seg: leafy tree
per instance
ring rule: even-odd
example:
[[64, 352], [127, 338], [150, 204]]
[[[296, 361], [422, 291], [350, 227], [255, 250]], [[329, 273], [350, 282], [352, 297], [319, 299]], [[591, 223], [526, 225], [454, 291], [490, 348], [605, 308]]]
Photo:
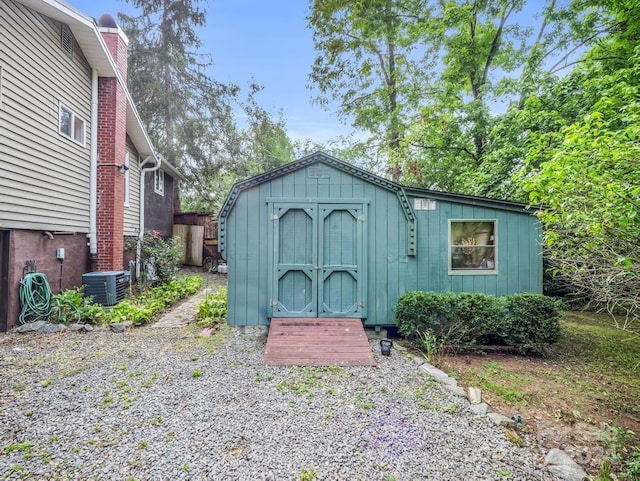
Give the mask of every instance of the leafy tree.
[[[237, 85], [218, 82], [208, 75], [213, 62], [210, 57], [200, 52], [201, 44], [197, 31], [205, 26], [206, 13], [198, 0], [128, 0], [137, 10], [137, 16], [120, 14], [120, 21], [130, 39], [129, 72], [129, 88], [152, 139], [161, 154], [171, 163], [180, 167], [189, 180], [182, 187], [186, 209], [214, 211], [220, 206], [231, 184], [240, 176], [246, 176], [292, 160], [292, 147], [286, 135], [282, 118], [273, 119], [270, 113], [259, 106], [255, 97], [262, 87], [251, 81], [246, 99], [242, 99], [240, 89]], [[247, 126], [239, 126], [235, 116], [239, 111], [248, 117]]]
[[183, 168], [189, 181], [188, 185], [183, 187], [182, 195], [185, 208], [196, 211], [218, 211], [232, 186], [238, 180], [272, 169], [294, 160], [294, 147], [287, 135], [282, 117], [274, 119], [269, 112], [259, 106], [254, 97], [261, 87], [253, 83], [248, 100], [239, 105], [249, 124], [242, 129], [236, 125], [231, 105], [226, 105], [222, 114], [215, 117], [205, 124], [196, 121], [187, 126], [194, 140], [187, 149], [187, 157], [191, 161]]
[[196, 31], [205, 25], [206, 15], [198, 0], [129, 0], [130, 4], [140, 12], [137, 16], [118, 14], [122, 27], [130, 38], [128, 85], [139, 111], [149, 130], [155, 145], [171, 163], [178, 164], [181, 157], [183, 144], [189, 143], [182, 126], [185, 121], [204, 116], [208, 119], [211, 110], [216, 108], [206, 99], [233, 96], [237, 94], [237, 87], [216, 82], [207, 75], [206, 70], [212, 63], [209, 57], [199, 53], [201, 42]]
[[[583, 0], [561, 5], [555, 0], [540, 3], [522, 0], [457, 0], [437, 1], [381, 0], [373, 1], [315, 0], [312, 4], [311, 25], [318, 54], [309, 79], [320, 89], [320, 103], [338, 101], [341, 118], [353, 118], [354, 127], [371, 133], [370, 139], [358, 147], [381, 150], [395, 178], [409, 184], [438, 189], [511, 198], [523, 195], [510, 179], [524, 161], [528, 146], [522, 130], [535, 126], [535, 120], [520, 114], [528, 97], [555, 82], [555, 72], [573, 64], [581, 52], [580, 48], [596, 40], [600, 31], [609, 25], [600, 25], [602, 9]], [[525, 8], [528, 16], [535, 12], [533, 25], [521, 24]], [[508, 114], [496, 113], [513, 104]]]
[[[576, 2], [566, 6], [558, 6], [555, 0], [535, 5], [535, 26], [521, 24], [525, 6], [528, 16], [534, 11], [534, 3], [521, 0], [479, 1], [443, 1], [434, 15], [432, 27], [438, 31], [436, 49], [443, 70], [434, 80], [434, 93], [425, 99], [420, 116], [405, 138], [412, 155], [407, 155], [404, 169], [406, 182], [433, 188], [501, 198], [522, 198], [523, 194], [512, 181], [512, 176], [522, 165], [530, 146], [526, 131], [537, 128], [538, 118], [522, 111], [526, 100], [533, 94], [556, 82], [555, 72], [574, 61], [581, 47], [593, 41], [599, 10]], [[500, 113], [506, 104], [506, 113]]]
[[[417, 93], [427, 82], [424, 58], [416, 53], [420, 45], [424, 46], [423, 33], [429, 12], [428, 0], [313, 0], [309, 21], [312, 28], [315, 47], [318, 52], [309, 79], [320, 89], [320, 94], [315, 100], [324, 106], [335, 100], [339, 101], [338, 114], [343, 119], [352, 118], [354, 127], [370, 132], [378, 149], [397, 155], [401, 152], [401, 144], [409, 119], [417, 110], [419, 98]], [[399, 173], [395, 170], [391, 173], [397, 178]]]
[[[531, 101], [538, 110], [555, 123], [557, 130], [532, 134], [536, 148], [530, 151], [528, 164], [522, 173], [523, 181], [532, 202], [544, 204], [540, 216], [545, 225], [545, 242], [551, 262], [558, 273], [568, 278], [579, 294], [614, 313], [624, 312], [626, 316], [620, 327], [637, 330], [640, 317], [640, 255], [640, 143], [640, 16], [628, 1], [622, 0], [610, 4], [616, 27], [608, 37], [587, 53], [577, 69], [551, 89], [548, 95], [538, 101]], [[547, 110], [540, 109], [548, 98]]]

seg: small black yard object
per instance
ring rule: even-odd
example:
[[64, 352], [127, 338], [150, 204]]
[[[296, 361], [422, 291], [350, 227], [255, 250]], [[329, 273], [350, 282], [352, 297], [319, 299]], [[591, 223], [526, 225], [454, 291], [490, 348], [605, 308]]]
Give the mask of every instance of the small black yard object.
[[385, 356], [390, 356], [393, 343], [390, 339], [386, 338], [384, 338], [380, 340], [380, 342], [381, 354]]

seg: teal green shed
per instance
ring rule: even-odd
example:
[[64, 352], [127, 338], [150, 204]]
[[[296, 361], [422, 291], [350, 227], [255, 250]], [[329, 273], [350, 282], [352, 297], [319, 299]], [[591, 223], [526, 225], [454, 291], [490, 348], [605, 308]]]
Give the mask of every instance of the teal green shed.
[[393, 307], [399, 295], [414, 290], [445, 292], [478, 292], [496, 295], [542, 291], [542, 259], [539, 222], [527, 206], [517, 203], [406, 187], [370, 173], [324, 153], [318, 152], [276, 169], [240, 182], [233, 186], [220, 212], [218, 230], [220, 253], [228, 262], [228, 323], [232, 325], [268, 325], [272, 317], [346, 317], [363, 319], [365, 327], [393, 326]]

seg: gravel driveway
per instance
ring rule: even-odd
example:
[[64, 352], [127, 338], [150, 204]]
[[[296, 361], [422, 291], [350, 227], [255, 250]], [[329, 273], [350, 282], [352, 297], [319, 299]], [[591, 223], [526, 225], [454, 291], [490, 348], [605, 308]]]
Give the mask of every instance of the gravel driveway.
[[0, 475], [7, 479], [150, 480], [498, 480], [555, 480], [540, 462], [542, 454], [533, 447], [521, 448], [506, 440], [503, 430], [470, 413], [466, 400], [451, 395], [426, 375], [421, 375], [409, 358], [395, 351], [391, 357], [381, 357], [376, 343], [372, 341], [378, 367], [289, 368], [264, 366], [261, 358], [267, 331], [263, 328], [224, 328], [211, 339], [198, 338], [198, 330], [193, 325], [178, 329], [139, 328], [118, 334], [105, 330], [83, 333], [0, 335]]

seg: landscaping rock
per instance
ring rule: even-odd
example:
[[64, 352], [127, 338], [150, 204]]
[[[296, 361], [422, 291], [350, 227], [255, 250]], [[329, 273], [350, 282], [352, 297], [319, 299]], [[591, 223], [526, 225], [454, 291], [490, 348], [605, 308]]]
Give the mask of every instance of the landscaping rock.
[[481, 403], [477, 404], [472, 404], [469, 408], [472, 413], [478, 416], [483, 416], [488, 414], [489, 410], [488, 405], [485, 403]]
[[206, 328], [202, 330], [201, 330], [199, 334], [200, 337], [209, 338], [212, 336], [213, 332], [217, 329], [213, 328]]
[[452, 379], [445, 373], [439, 369], [427, 363], [424, 363], [419, 366], [420, 370], [442, 382], [447, 383], [451, 383], [447, 381]]
[[467, 396], [468, 399], [471, 404], [474, 405], [482, 403], [482, 394], [480, 389], [475, 387], [468, 387]]
[[69, 324], [68, 328], [70, 331], [81, 332], [90, 332], [94, 330], [93, 326], [86, 324], [79, 323]]
[[123, 321], [125, 322], [110, 324], [110, 328], [112, 332], [120, 333], [124, 332], [127, 328], [132, 326], [132, 322], [128, 321]]
[[448, 391], [456, 396], [460, 397], [464, 397], [467, 395], [466, 394], [463, 388], [456, 386], [458, 385], [453, 385], [445, 383], [443, 383], [443, 387]]
[[50, 333], [56, 333], [64, 331], [67, 327], [61, 324], [55, 324], [45, 323], [37, 332], [49, 334]]
[[487, 414], [487, 418], [491, 420], [494, 424], [498, 426], [511, 427], [515, 427], [515, 421], [512, 419], [501, 414], [491, 412]]
[[425, 363], [425, 359], [423, 357], [419, 356], [412, 356], [412, 358], [413, 362], [417, 364], [419, 366]]
[[583, 481], [586, 476], [586, 472], [569, 456], [562, 450], [554, 448], [550, 450], [545, 458], [545, 464], [547, 467], [553, 474], [566, 481]]
[[47, 322], [45, 321], [36, 321], [31, 323], [27, 323], [15, 329], [15, 332], [21, 333], [34, 332], [39, 331], [43, 326], [47, 324]]
[[396, 341], [394, 341], [394, 349], [398, 350], [400, 352], [406, 352], [407, 350], [407, 348], [405, 347], [400, 343]]

